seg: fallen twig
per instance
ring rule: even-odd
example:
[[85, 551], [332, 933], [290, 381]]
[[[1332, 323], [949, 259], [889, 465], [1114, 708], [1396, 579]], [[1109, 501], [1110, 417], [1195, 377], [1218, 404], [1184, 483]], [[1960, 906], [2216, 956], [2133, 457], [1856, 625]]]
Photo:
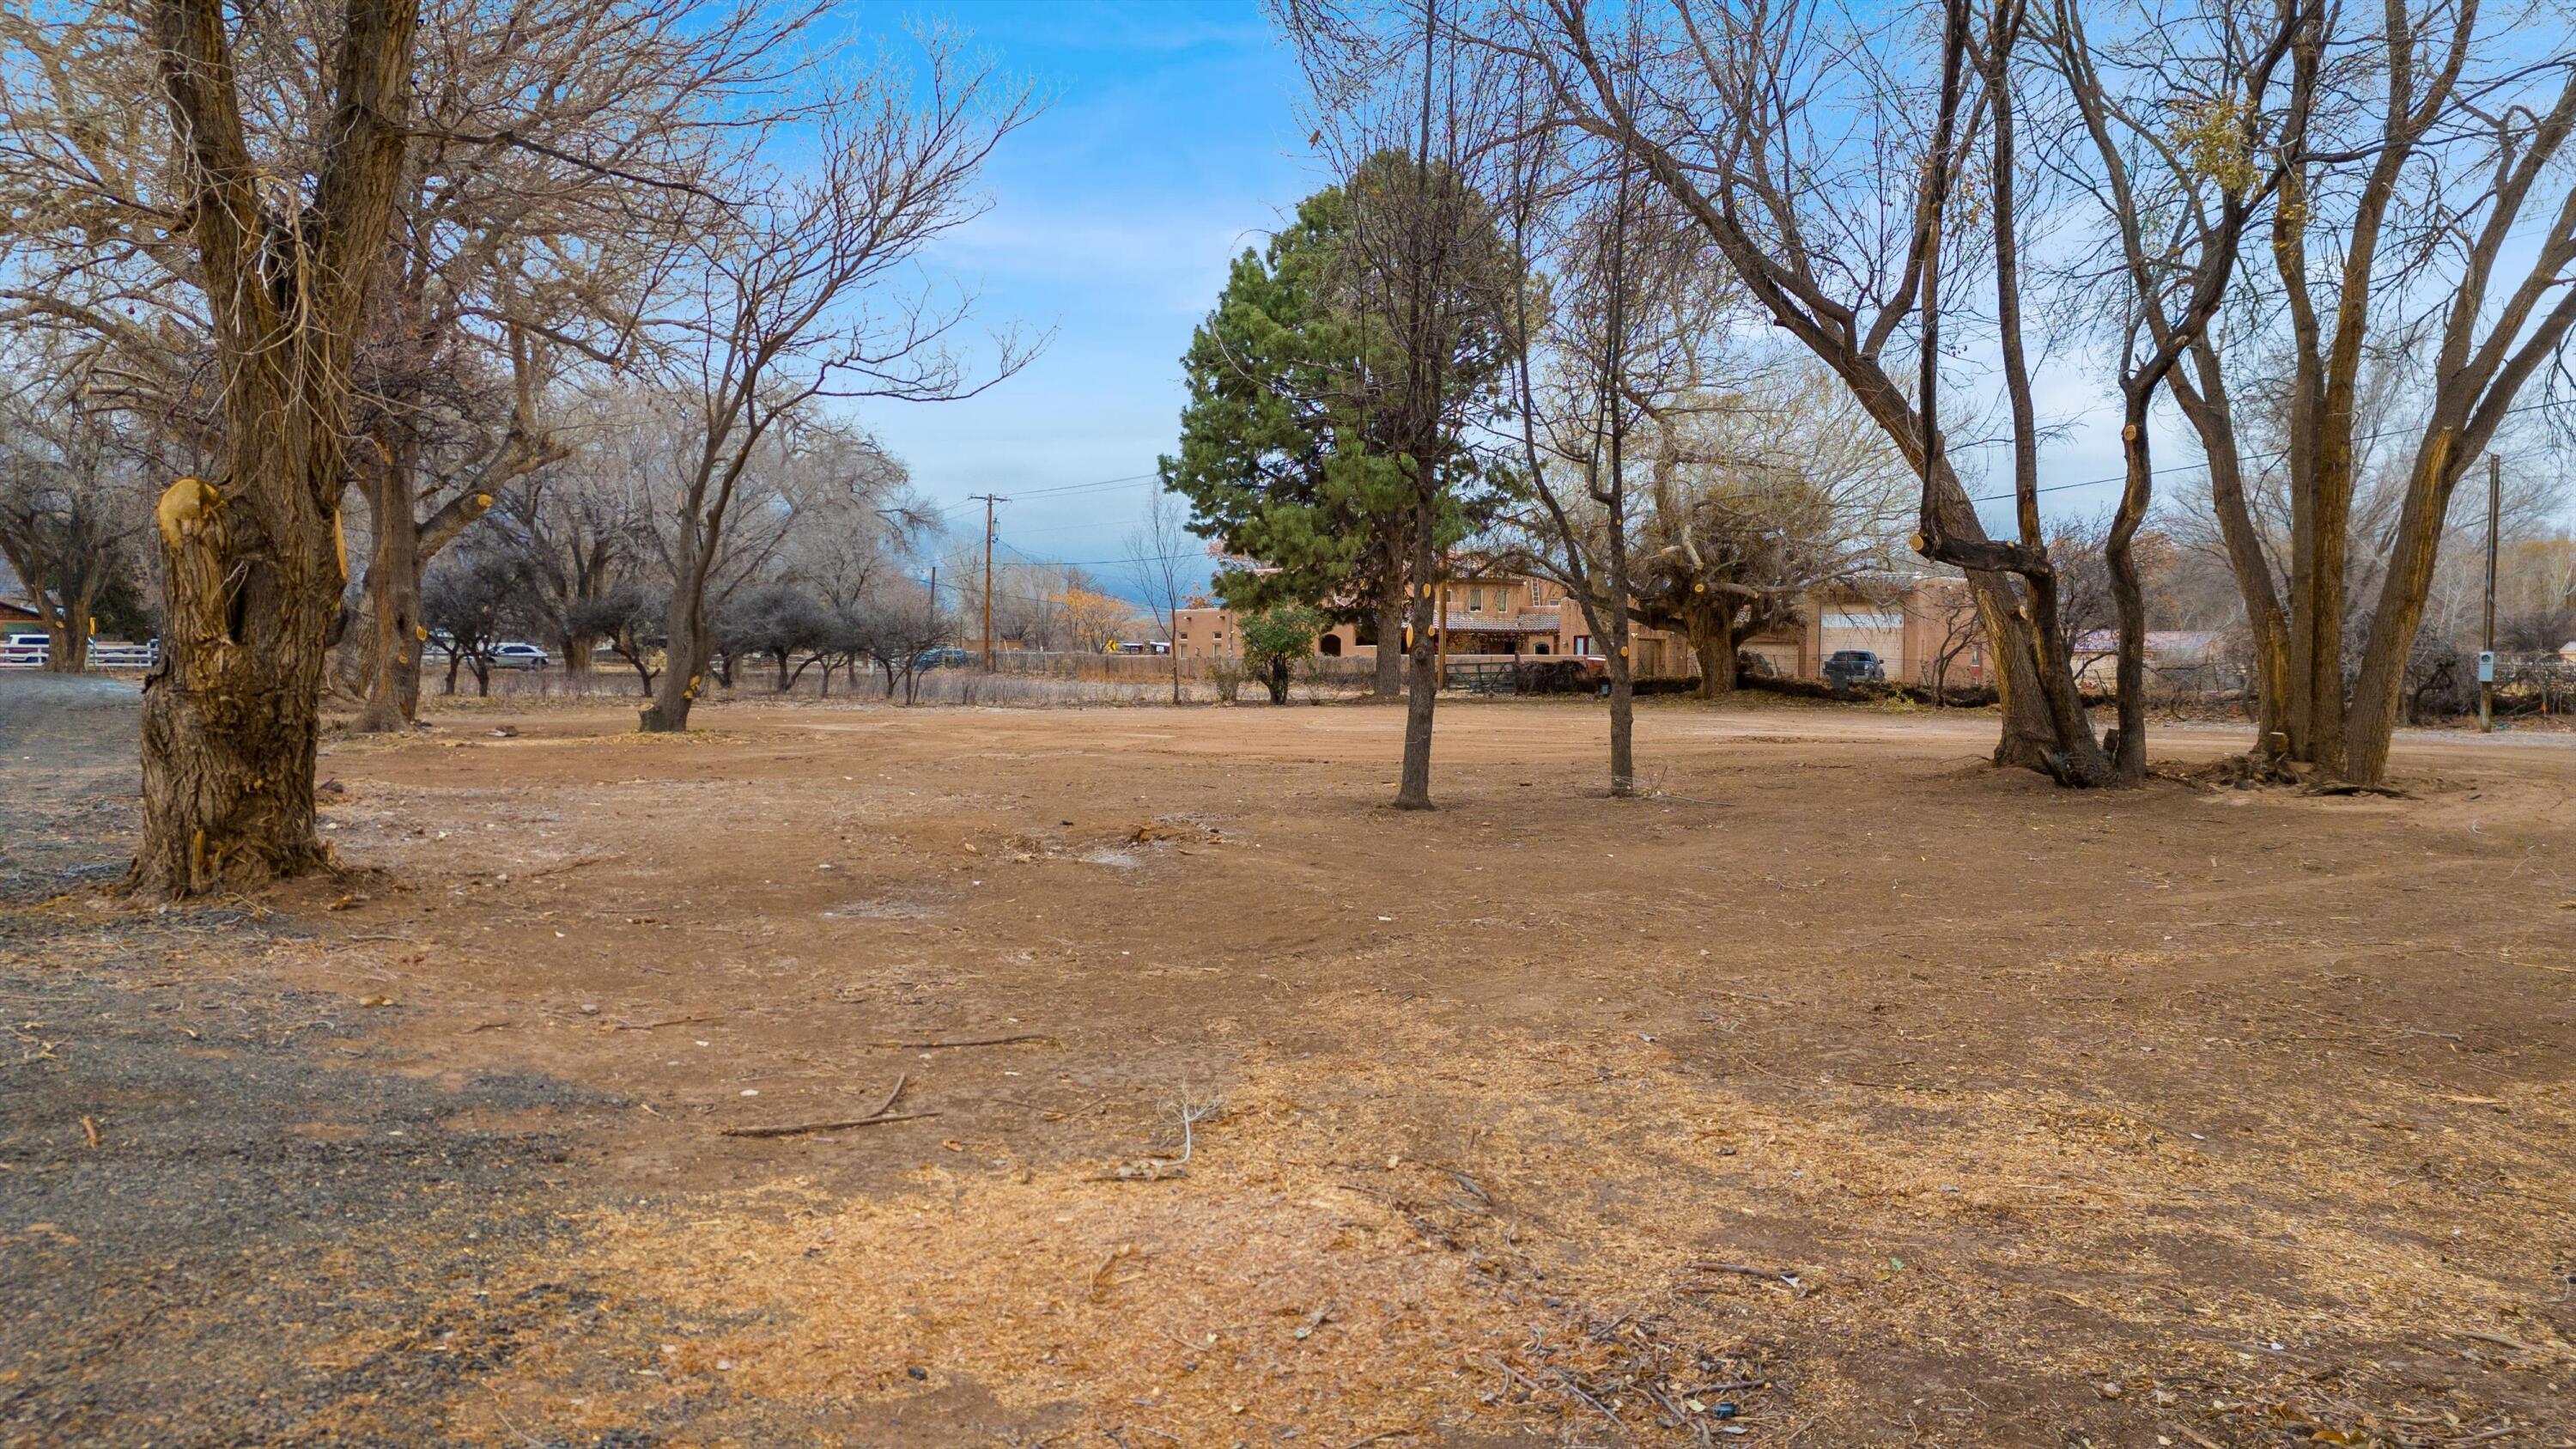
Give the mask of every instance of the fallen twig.
[[1057, 1039], [1048, 1034], [1033, 1033], [981, 1038], [946, 1040], [906, 1041], [887, 1040], [874, 1043], [877, 1047], [925, 1050], [966, 1048], [1040, 1042], [1053, 1042]]
[[650, 1031], [669, 1026], [696, 1022], [721, 1020], [721, 1017], [689, 1014], [641, 1023], [630, 1022], [620, 1018], [612, 1021], [609, 1031]]
[[900, 1073], [888, 1094], [865, 1116], [845, 1120], [757, 1127], [721, 1129], [720, 1135], [751, 1138], [773, 1138], [939, 1116], [936, 1112], [891, 1114], [891, 1110], [909, 1084], [909, 1073]]
[[937, 1112], [883, 1114], [860, 1118], [793, 1124], [745, 1127], [730, 1127], [719, 1129], [719, 1135], [741, 1138], [776, 1138], [936, 1117], [942, 1115]]
[[1712, 1262], [1696, 1262], [1687, 1266], [1694, 1271], [1726, 1273], [1780, 1282], [1800, 1292], [1805, 1290], [1798, 1272], [1748, 1265]]
[[2567, 1357], [2566, 1351], [2549, 1345], [2535, 1345], [2502, 1334], [2483, 1331], [2462, 1331], [2459, 1336], [2467, 1339], [2500, 1347], [2516, 1352], [2539, 1356], [2562, 1358]]
[[520, 875], [516, 879], [522, 881], [532, 880], [567, 872], [594, 864], [603, 863], [624, 858], [624, 852], [610, 852], [582, 857], [533, 870]]

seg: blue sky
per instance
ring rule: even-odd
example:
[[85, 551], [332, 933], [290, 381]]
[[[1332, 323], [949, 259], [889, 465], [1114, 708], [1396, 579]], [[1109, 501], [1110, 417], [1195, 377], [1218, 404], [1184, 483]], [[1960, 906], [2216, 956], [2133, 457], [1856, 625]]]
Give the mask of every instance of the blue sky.
[[[872, 406], [861, 417], [910, 469], [917, 490], [947, 513], [961, 542], [977, 537], [984, 491], [1015, 497], [1000, 509], [1001, 557], [1083, 561], [1119, 592], [1130, 586], [1123, 542], [1145, 512], [1157, 455], [1173, 446], [1183, 394], [1179, 356], [1222, 284], [1228, 263], [1325, 180], [1304, 143], [1298, 71], [1251, 0], [1128, 0], [1118, 3], [983, 2], [852, 6], [844, 13], [862, 30], [891, 32], [907, 19], [955, 21], [1003, 64], [1053, 97], [1044, 115], [1005, 142], [987, 176], [992, 210], [936, 249], [930, 267], [981, 291], [980, 316], [1055, 334], [1035, 365], [974, 399], [950, 404]], [[1101, 488], [1069, 488], [1119, 477], [1135, 480]]]

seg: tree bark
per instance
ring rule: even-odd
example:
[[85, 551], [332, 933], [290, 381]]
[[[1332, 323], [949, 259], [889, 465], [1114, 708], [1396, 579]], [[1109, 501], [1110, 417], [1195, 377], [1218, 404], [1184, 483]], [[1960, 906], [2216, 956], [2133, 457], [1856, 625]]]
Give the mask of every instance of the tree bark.
[[1695, 610], [1690, 617], [1687, 635], [1700, 669], [1700, 684], [1695, 694], [1704, 701], [1729, 697], [1736, 687], [1735, 649], [1730, 628], [1709, 610]]
[[[1436, 496], [1417, 504], [1417, 527], [1413, 550], [1411, 614], [1412, 634], [1406, 665], [1406, 727], [1398, 795], [1393, 804], [1401, 810], [1428, 810], [1434, 808], [1429, 794], [1434, 717], [1439, 686], [1436, 631], [1445, 622], [1434, 618], [1437, 605], [1435, 550]], [[1431, 494], [1430, 483], [1417, 484], [1420, 493]]]
[[674, 588], [666, 614], [666, 662], [653, 693], [653, 700], [642, 712], [638, 728], [645, 733], [673, 733], [686, 731], [692, 706], [702, 684], [709, 653], [703, 614], [703, 589], [685, 586], [698, 569], [697, 524], [694, 516], [683, 519], [678, 556], [687, 561], [679, 571], [683, 586]]
[[[93, 565], [87, 568], [72, 591], [59, 599], [54, 612], [44, 619], [48, 640], [48, 653], [44, 669], [51, 673], [79, 673], [85, 671], [92, 638], [91, 617], [98, 592], [104, 581], [104, 568]], [[44, 610], [42, 591], [30, 582], [30, 591], [38, 595], [38, 609]]]
[[1391, 583], [1386, 594], [1378, 601], [1375, 613], [1377, 637], [1372, 694], [1380, 698], [1393, 699], [1402, 691], [1403, 669], [1401, 644], [1406, 611], [1405, 602], [1395, 585]]
[[394, 0], [349, 0], [337, 50], [332, 110], [322, 122], [320, 170], [306, 215], [291, 221], [270, 209], [268, 178], [245, 136], [222, 0], [159, 0], [151, 13], [162, 87], [178, 145], [177, 170], [215, 338], [223, 394], [228, 473], [214, 483], [182, 478], [163, 494], [155, 516], [166, 570], [164, 659], [146, 681], [142, 714], [143, 831], [129, 880], [138, 891], [173, 897], [320, 868], [330, 857], [314, 832], [313, 774], [325, 653], [347, 573], [340, 524], [353, 335], [390, 215], [411, 107], [411, 53], [418, 6]]
[[419, 660], [424, 634], [421, 617], [421, 541], [412, 501], [415, 446], [407, 437], [389, 437], [379, 432], [377, 458], [364, 469], [374, 544], [364, 591], [368, 602], [361, 658], [366, 701], [356, 726], [361, 732], [388, 733], [406, 730], [417, 712]]
[[2171, 383], [2176, 399], [2200, 439], [2210, 475], [2211, 500], [2230, 567], [2246, 612], [2256, 696], [2257, 755], [2286, 754], [2291, 736], [2289, 623], [2245, 493], [2241, 457], [2236, 445], [2231, 402], [2214, 345], [2205, 331], [2192, 345], [2192, 372], [2177, 371]]

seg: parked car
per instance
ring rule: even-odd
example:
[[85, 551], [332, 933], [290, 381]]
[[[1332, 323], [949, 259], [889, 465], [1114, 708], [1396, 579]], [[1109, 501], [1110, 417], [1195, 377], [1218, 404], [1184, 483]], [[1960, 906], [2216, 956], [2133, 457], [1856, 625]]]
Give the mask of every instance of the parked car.
[[927, 650], [920, 656], [917, 668], [923, 671], [945, 668], [964, 668], [974, 663], [974, 652], [958, 647], [939, 647]]
[[521, 642], [502, 642], [494, 644], [488, 656], [491, 668], [542, 671], [551, 665], [551, 656], [542, 646]]
[[1884, 682], [1886, 677], [1882, 661], [1874, 652], [1863, 650], [1839, 650], [1832, 653], [1822, 665], [1822, 674], [1826, 683], [1836, 688], [1849, 688], [1862, 682]]

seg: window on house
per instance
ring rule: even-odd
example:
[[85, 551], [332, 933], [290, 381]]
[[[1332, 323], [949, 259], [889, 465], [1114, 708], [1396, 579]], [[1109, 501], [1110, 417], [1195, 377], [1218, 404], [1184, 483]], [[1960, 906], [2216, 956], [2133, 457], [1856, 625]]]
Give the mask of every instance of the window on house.
[[1573, 652], [1579, 656], [1591, 654], [1591, 641], [1588, 635], [1576, 635], [1573, 642]]

